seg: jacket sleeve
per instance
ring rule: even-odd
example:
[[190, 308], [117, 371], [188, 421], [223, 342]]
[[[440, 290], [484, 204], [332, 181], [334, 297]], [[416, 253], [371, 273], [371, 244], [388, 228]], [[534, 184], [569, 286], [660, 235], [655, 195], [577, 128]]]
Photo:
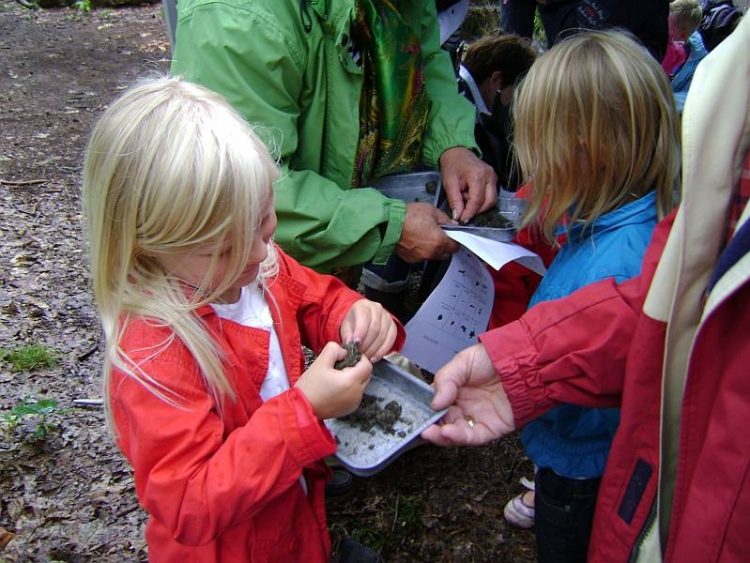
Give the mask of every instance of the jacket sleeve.
[[279, 220], [275, 238], [290, 254], [307, 265], [321, 272], [328, 273], [334, 269], [359, 265], [371, 261], [376, 264], [385, 264], [400, 239], [406, 212], [405, 201], [387, 198], [374, 188], [347, 189], [312, 171], [293, 171], [284, 165], [281, 178], [275, 185], [277, 215]]
[[626, 364], [647, 292], [674, 217], [674, 213], [658, 225], [646, 254], [641, 275], [619, 285], [610, 279], [584, 287], [566, 298], [540, 303], [523, 315], [519, 320], [481, 335], [480, 340], [489, 354], [511, 403], [518, 428], [561, 402], [587, 407], [608, 407], [619, 406]]
[[[347, 313], [354, 303], [365, 298], [362, 294], [353, 291], [338, 279], [332, 276], [320, 274], [300, 264], [278, 249], [280, 270], [304, 286], [302, 302], [299, 308], [297, 321], [302, 334], [303, 342], [317, 353], [330, 341], [340, 342], [340, 327]], [[405, 331], [401, 323], [394, 317], [397, 326], [398, 334], [392, 350], [400, 350], [405, 340]]]
[[460, 146], [479, 152], [474, 133], [476, 111], [473, 105], [463, 96], [458, 91], [457, 79], [448, 54], [440, 48], [440, 33], [434, 2], [413, 3], [423, 5], [422, 23], [423, 51], [425, 63], [425, 76], [427, 92], [431, 104], [423, 150], [423, 157], [427, 165], [437, 168], [439, 164], [439, 158], [444, 151], [450, 148]]
[[319, 271], [328, 272], [333, 268], [357, 265], [372, 259], [376, 263], [385, 263], [400, 238], [405, 214], [405, 203], [388, 198], [373, 188], [357, 189], [338, 185], [312, 170], [296, 170], [289, 162], [303, 141], [298, 134], [308, 45], [304, 43], [304, 31], [293, 28], [298, 22], [281, 23], [260, 9], [243, 10], [219, 2], [196, 6], [180, 18], [172, 71], [222, 94], [251, 123], [261, 125], [256, 131], [280, 160], [282, 167], [281, 179], [275, 184], [277, 213], [279, 219], [276, 240], [295, 258]]
[[300, 391], [293, 388], [262, 404], [245, 425], [228, 434], [221, 417], [216, 411], [193, 362], [167, 350], [144, 363], [143, 367], [156, 381], [176, 392], [177, 406], [167, 403], [133, 379], [118, 373], [113, 374], [111, 401], [119, 445], [133, 467], [139, 501], [152, 517], [168, 530], [177, 542], [187, 545], [200, 545], [213, 541], [239, 522], [246, 520], [267, 504], [296, 486], [304, 467], [335, 452], [335, 441], [315, 416], [311, 407]]

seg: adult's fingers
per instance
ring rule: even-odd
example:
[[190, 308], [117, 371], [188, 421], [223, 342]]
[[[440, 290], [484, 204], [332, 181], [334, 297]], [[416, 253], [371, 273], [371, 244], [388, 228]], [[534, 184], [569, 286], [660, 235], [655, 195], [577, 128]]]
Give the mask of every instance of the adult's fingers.
[[[450, 406], [455, 402], [462, 379], [458, 371], [450, 372], [450, 363], [444, 367], [440, 377], [436, 376], [433, 385], [435, 389], [435, 394], [431, 402], [431, 407], [435, 410], [441, 410]], [[446, 367], [449, 370], [446, 372]]]
[[496, 438], [495, 434], [485, 425], [468, 416], [467, 415], [466, 419], [440, 427], [440, 438], [448, 444], [459, 445], [480, 445], [488, 442]]
[[452, 212], [451, 220], [456, 221], [464, 214], [464, 197], [462, 191], [461, 181], [452, 169], [444, 172], [442, 177], [443, 187], [449, 206]]
[[425, 429], [421, 437], [437, 445], [447, 446], [456, 445], [479, 445], [490, 441], [496, 437], [489, 428], [473, 417], [465, 414], [460, 407], [451, 407], [442, 421]]
[[429, 259], [445, 259], [458, 249], [458, 245], [448, 237], [440, 226], [440, 222], [449, 222], [447, 215], [426, 203], [408, 203], [406, 216], [400, 239], [395, 249], [396, 253], [407, 262], [411, 263]]
[[489, 169], [489, 173], [470, 178], [468, 182], [468, 196], [462, 213], [458, 221], [464, 223], [470, 220], [478, 213], [494, 207], [497, 202], [497, 181], [493, 170]]
[[441, 432], [441, 425], [433, 424], [422, 432], [421, 437], [426, 440], [436, 445], [445, 446], [454, 445], [444, 438]]

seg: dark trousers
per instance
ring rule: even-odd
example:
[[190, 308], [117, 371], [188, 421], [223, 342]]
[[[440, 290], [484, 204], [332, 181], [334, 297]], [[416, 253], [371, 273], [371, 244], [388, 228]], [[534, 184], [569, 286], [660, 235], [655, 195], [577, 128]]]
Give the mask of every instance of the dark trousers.
[[407, 308], [406, 302], [409, 279], [412, 271], [417, 265], [409, 264], [394, 253], [389, 258], [385, 265], [375, 265], [369, 262], [363, 266], [362, 278], [365, 296], [369, 299], [379, 303], [399, 319], [402, 323], [406, 323], [414, 313]]
[[578, 480], [561, 477], [549, 469], [541, 468], [537, 473], [535, 481], [535, 521], [534, 525], [537, 547], [537, 560], [541, 563], [585, 563], [587, 554], [600, 478]]
[[501, 14], [500, 21], [500, 27], [503, 32], [508, 33], [514, 33], [524, 37], [533, 38], [533, 29], [534, 17], [537, 5], [535, 0], [511, 0], [505, 5], [501, 0], [500, 5]]

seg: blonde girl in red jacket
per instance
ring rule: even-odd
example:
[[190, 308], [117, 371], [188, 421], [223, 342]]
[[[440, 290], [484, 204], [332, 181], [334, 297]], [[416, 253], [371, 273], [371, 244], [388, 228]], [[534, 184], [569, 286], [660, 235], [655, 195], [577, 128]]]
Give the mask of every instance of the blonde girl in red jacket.
[[[371, 374], [371, 365], [404, 339], [402, 330], [380, 305], [367, 301], [335, 279], [304, 268], [272, 244], [276, 221], [272, 184], [278, 175], [275, 163], [249, 125], [219, 95], [175, 77], [139, 82], [114, 102], [97, 123], [87, 150], [83, 186], [95, 298], [106, 337], [104, 369], [106, 404], [119, 446], [134, 468], [136, 494], [149, 516], [146, 533], [151, 562], [328, 561], [330, 552], [323, 496], [328, 470], [322, 460], [337, 448], [322, 420], [354, 411]], [[333, 364], [346, 354], [338, 342], [358, 341], [364, 355], [356, 366], [336, 371]], [[303, 343], [319, 354], [304, 373]]]

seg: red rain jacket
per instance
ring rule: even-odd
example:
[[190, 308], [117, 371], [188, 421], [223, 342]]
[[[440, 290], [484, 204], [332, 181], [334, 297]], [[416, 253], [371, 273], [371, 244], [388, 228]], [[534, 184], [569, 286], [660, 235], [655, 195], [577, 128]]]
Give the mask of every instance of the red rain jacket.
[[[146, 373], [183, 397], [179, 408], [165, 402], [131, 378], [115, 371], [111, 383], [111, 403], [120, 447], [133, 467], [138, 500], [149, 514], [146, 535], [151, 563], [290, 561], [327, 562], [331, 553], [324, 506], [324, 488], [329, 472], [322, 458], [335, 453], [336, 443], [301, 392], [294, 388], [263, 403], [258, 393], [268, 367], [268, 332], [220, 319], [209, 305], [198, 311], [226, 357], [227, 375], [237, 395], [237, 401], [225, 400], [223, 413], [217, 412], [190, 353], [179, 341], [173, 341], [155, 355], [153, 346], [161, 347], [171, 332], [142, 320], [133, 320], [122, 340], [122, 346]], [[304, 365], [302, 343], [318, 352], [328, 341], [340, 341], [339, 326], [352, 304], [362, 296], [346, 288], [340, 281], [305, 268], [279, 250], [280, 275], [268, 285], [273, 300], [269, 300], [291, 386], [300, 378]], [[307, 495], [298, 480], [304, 474]]]
[[[566, 298], [538, 304], [517, 321], [481, 336], [510, 400], [518, 427], [561, 402], [590, 407], [621, 406], [621, 421], [613, 443], [598, 497], [589, 554], [589, 561], [737, 562], [750, 562], [750, 326], [750, 206], [741, 195], [750, 193], [750, 57], [746, 56], [750, 33], [750, 18], [743, 19], [735, 32], [698, 65], [682, 118], [682, 201], [679, 211], [658, 225], [646, 254], [641, 276], [618, 285], [609, 279], [582, 289]], [[732, 220], [737, 222], [730, 240], [726, 240]]]

